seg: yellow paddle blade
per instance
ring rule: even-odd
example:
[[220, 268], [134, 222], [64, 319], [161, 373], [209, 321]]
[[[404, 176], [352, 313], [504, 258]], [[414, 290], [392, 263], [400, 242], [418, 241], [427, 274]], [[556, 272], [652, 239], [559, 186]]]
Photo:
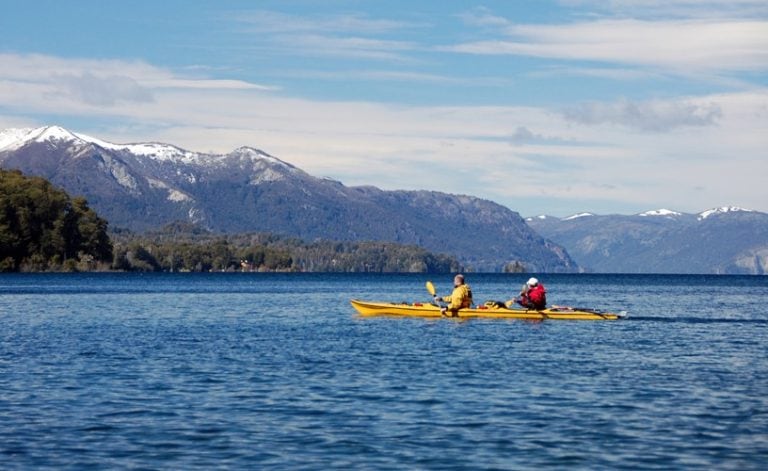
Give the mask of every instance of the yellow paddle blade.
[[430, 295], [435, 296], [436, 292], [435, 288], [432, 282], [431, 281], [427, 281], [426, 284], [426, 288]]

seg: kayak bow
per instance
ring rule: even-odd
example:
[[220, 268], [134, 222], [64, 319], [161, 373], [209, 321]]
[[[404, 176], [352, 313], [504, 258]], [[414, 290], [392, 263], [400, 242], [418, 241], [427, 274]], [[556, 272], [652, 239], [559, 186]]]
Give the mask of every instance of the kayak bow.
[[[520, 319], [535, 320], [616, 320], [624, 317], [624, 312], [620, 314], [605, 312], [595, 309], [576, 308], [560, 306], [554, 306], [541, 311], [492, 306], [479, 306], [474, 308], [465, 308], [458, 311], [458, 318]], [[390, 316], [436, 318], [441, 317], [440, 307], [433, 304], [423, 303], [396, 303], [376, 302], [357, 300], [351, 300], [351, 304], [361, 316]]]

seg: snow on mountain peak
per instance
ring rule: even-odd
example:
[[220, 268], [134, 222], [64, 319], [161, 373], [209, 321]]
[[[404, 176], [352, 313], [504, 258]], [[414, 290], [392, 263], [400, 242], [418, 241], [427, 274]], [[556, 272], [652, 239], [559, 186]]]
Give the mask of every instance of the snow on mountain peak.
[[33, 140], [36, 142], [42, 142], [58, 140], [71, 141], [81, 140], [77, 136], [65, 129], [58, 126], [46, 126], [48, 127], [38, 128], [32, 131], [26, 140]]
[[59, 141], [80, 142], [86, 141], [83, 137], [75, 134], [59, 126], [45, 126], [37, 128], [11, 128], [0, 131], [0, 150], [11, 150], [16, 149], [30, 142], [38, 142], [38, 143]]
[[119, 145], [111, 144], [112, 148], [118, 150], [124, 150], [134, 154], [149, 157], [157, 160], [176, 161], [181, 161], [187, 163], [194, 163], [200, 154], [193, 152], [184, 150], [171, 145], [158, 143], [139, 143], [137, 144], [129, 144]]
[[180, 161], [187, 163], [194, 162], [201, 154], [185, 150], [172, 145], [153, 142], [144, 143], [116, 144], [79, 134], [77, 135], [87, 140], [87, 141], [106, 149], [118, 151], [126, 151], [138, 155], [149, 157], [157, 160]]
[[24, 137], [32, 130], [30, 129], [10, 128], [8, 129], [0, 130], [0, 150], [4, 150], [7, 148], [15, 148], [18, 143], [23, 141]]
[[31, 131], [26, 138], [26, 142], [34, 141], [35, 142], [40, 142], [61, 141], [83, 143], [92, 143], [95, 139], [82, 134], [72, 132], [59, 126], [47, 126], [45, 127], [37, 128]]
[[561, 220], [566, 221], [567, 221], [576, 219], [584, 217], [589, 217], [594, 216], [594, 214], [586, 212], [576, 214], [572, 215]]
[[664, 216], [668, 217], [675, 216], [679, 216], [683, 214], [681, 213], [663, 208], [661, 209], [647, 211], [643, 213], [638, 214], [638, 216], [646, 217], [653, 216]]
[[[59, 126], [46, 126], [37, 128], [15, 128], [0, 130], [0, 150], [14, 150], [32, 142], [51, 142], [64, 141], [84, 144], [89, 143], [111, 151], [123, 151], [161, 161], [178, 162], [187, 164], [204, 163], [216, 165], [224, 163], [223, 155], [207, 154], [188, 151], [172, 145], [154, 142], [121, 144], [116, 144], [82, 134], [69, 131]], [[231, 153], [249, 159], [254, 162], [263, 162], [294, 171], [296, 167], [260, 150], [245, 146], [237, 149]]]
[[291, 169], [295, 168], [294, 166], [288, 163], [261, 150], [246, 146], [244, 146], [235, 150], [233, 153], [243, 156], [247, 156], [254, 160], [258, 160], [265, 161], [269, 163], [274, 164]]
[[0, 150], [14, 150], [32, 142], [40, 143], [62, 141], [93, 144], [108, 150], [125, 151], [159, 160], [181, 161], [187, 163], [194, 162], [201, 154], [184, 150], [171, 145], [158, 143], [115, 144], [82, 134], [69, 131], [59, 126], [45, 126], [37, 128], [8, 129], [0, 131]]
[[753, 210], [747, 209], [742, 208], [734, 206], [722, 206], [724, 207], [713, 208], [709, 210], [703, 212], [698, 214], [698, 220], [703, 220], [713, 215], [723, 214], [733, 212], [753, 212]]

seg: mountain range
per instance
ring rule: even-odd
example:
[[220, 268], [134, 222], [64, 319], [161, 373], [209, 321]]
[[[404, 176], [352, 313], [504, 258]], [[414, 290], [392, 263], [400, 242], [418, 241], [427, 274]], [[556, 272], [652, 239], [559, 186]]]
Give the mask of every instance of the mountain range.
[[588, 271], [601, 273], [768, 274], [768, 214], [742, 208], [726, 206], [707, 210], [697, 214], [690, 214], [664, 209], [650, 211], [634, 215], [598, 215], [583, 213], [564, 218], [545, 216], [527, 218], [528, 224], [543, 236], [565, 247], [579, 266]]
[[242, 147], [224, 155], [192, 152], [164, 143], [115, 144], [54, 126], [32, 129], [7, 129], [0, 132], [0, 167], [45, 178], [69, 193], [86, 197], [90, 205], [115, 228], [143, 231], [178, 221], [190, 222], [216, 232], [265, 232], [298, 237], [305, 240], [386, 241], [417, 245], [431, 251], [452, 255], [474, 271], [500, 271], [512, 263], [531, 272], [573, 272], [579, 269], [565, 249], [535, 232], [516, 212], [493, 202], [469, 196], [427, 191], [386, 191], [370, 186], [348, 187], [337, 181], [316, 177], [263, 151], [250, 147]]

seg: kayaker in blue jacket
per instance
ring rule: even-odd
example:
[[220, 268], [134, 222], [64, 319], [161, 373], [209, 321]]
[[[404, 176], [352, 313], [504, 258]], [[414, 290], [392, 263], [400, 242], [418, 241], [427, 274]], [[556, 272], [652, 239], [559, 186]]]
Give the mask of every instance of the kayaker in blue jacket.
[[471, 287], [466, 283], [463, 274], [457, 274], [454, 278], [454, 289], [451, 295], [446, 297], [442, 297], [435, 296], [435, 301], [439, 303], [442, 302], [448, 303], [448, 305], [441, 308], [441, 314], [446, 316], [448, 311], [450, 311], [452, 316], [458, 315], [458, 311], [459, 309], [471, 307], [473, 303]]

